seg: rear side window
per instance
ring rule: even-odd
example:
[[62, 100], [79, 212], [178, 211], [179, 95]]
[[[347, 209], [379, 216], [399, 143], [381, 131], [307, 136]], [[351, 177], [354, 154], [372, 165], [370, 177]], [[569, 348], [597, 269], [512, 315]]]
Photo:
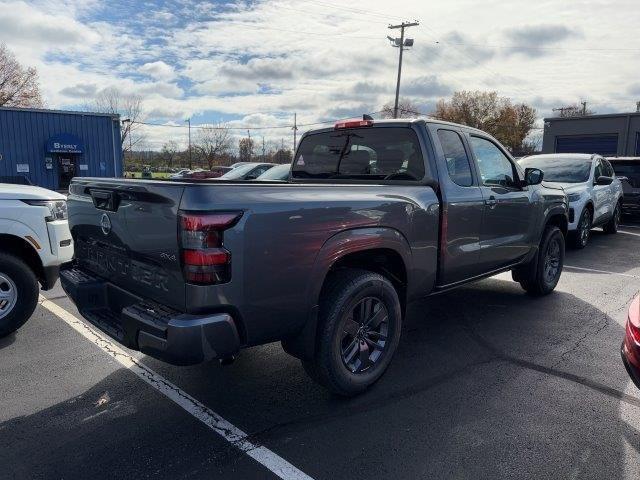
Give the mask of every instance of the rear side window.
[[337, 130], [308, 135], [301, 142], [297, 150], [292, 169], [292, 178], [325, 179], [415, 180], [421, 180], [425, 174], [424, 162], [417, 136], [412, 129], [404, 127], [369, 127]]
[[438, 135], [444, 154], [448, 172], [450, 177], [457, 185], [464, 186], [471, 186], [473, 183], [471, 168], [467, 154], [459, 134], [454, 131], [442, 129], [438, 131]]

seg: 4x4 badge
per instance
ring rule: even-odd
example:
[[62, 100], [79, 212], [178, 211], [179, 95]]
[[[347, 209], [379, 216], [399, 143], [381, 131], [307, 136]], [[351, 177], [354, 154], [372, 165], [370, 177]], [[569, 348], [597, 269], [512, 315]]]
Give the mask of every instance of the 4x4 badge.
[[110, 232], [112, 227], [110, 219], [106, 213], [103, 213], [101, 217], [100, 224], [101, 229], [103, 234], [107, 236]]

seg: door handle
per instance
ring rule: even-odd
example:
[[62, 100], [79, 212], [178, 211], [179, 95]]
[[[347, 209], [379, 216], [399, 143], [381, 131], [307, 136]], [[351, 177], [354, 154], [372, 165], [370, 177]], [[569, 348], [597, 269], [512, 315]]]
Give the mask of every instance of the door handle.
[[491, 209], [495, 208], [497, 202], [494, 196], [490, 196], [488, 200], [485, 200], [485, 205], [486, 205]]

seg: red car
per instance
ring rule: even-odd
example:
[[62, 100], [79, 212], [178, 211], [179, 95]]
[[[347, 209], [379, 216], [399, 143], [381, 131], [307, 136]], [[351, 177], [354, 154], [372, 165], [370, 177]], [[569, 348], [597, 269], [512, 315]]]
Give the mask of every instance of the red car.
[[622, 355], [622, 359], [629, 375], [637, 387], [640, 388], [640, 295], [633, 300], [629, 309], [625, 332], [625, 338], [623, 342], [621, 351]]

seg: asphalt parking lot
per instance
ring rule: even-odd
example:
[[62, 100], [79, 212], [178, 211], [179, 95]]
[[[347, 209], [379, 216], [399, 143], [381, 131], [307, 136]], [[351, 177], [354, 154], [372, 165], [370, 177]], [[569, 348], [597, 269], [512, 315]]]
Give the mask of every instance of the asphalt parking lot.
[[[307, 378], [298, 361], [283, 353], [278, 343], [243, 351], [233, 365], [224, 367], [215, 362], [192, 367], [172, 367], [134, 352], [128, 352], [156, 377], [142, 380], [139, 367], [125, 369], [126, 357], [99, 347], [68, 324], [77, 311], [59, 287], [45, 294], [50, 301], [68, 312], [66, 322], [53, 312], [49, 302], [39, 305], [32, 319], [15, 335], [0, 342], [0, 478], [278, 478], [295, 479], [376, 478], [637, 478], [640, 473], [640, 393], [629, 381], [619, 354], [628, 304], [640, 288], [640, 227], [629, 226], [613, 237], [596, 230], [586, 251], [567, 250], [565, 271], [555, 293], [542, 299], [530, 298], [505, 274], [413, 305], [408, 313], [399, 350], [385, 377], [366, 394], [351, 400], [334, 398]], [[248, 435], [235, 443], [229, 429], [219, 434], [205, 422], [217, 414]], [[175, 391], [157, 383], [158, 379], [175, 384]]]

